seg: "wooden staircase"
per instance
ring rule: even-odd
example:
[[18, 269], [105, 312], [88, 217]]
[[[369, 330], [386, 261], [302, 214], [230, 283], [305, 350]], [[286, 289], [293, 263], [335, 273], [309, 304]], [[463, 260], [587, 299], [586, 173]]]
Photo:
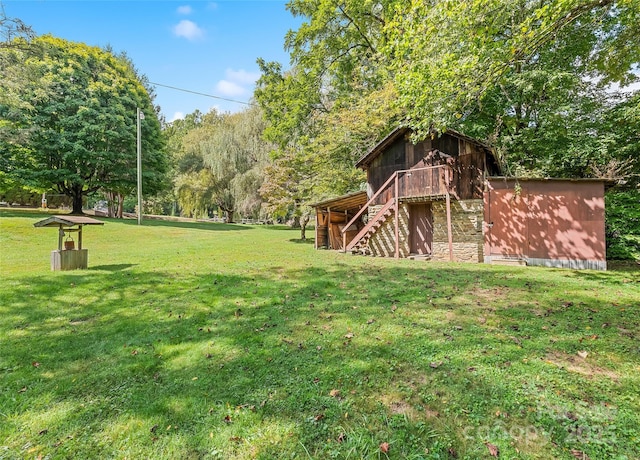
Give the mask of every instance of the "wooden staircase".
[[[395, 257], [399, 258], [399, 224], [398, 209], [401, 198], [410, 198], [416, 196], [424, 197], [426, 195], [436, 197], [445, 196], [447, 204], [447, 229], [450, 257], [453, 261], [451, 234], [450, 207], [449, 201], [450, 174], [450, 167], [445, 165], [424, 167], [395, 171], [373, 195], [368, 201], [341, 230], [343, 241], [344, 253], [349, 251], [366, 255], [370, 253], [368, 246], [369, 239], [383, 224], [389, 217], [395, 214], [394, 232], [395, 236]], [[380, 195], [389, 189], [391, 196], [376, 214], [358, 233], [351, 241], [347, 243], [347, 231], [355, 223]], [[438, 178], [435, 183], [430, 183], [433, 179], [432, 171], [443, 170], [442, 180]], [[408, 180], [409, 176], [415, 179], [413, 184]]]
[[387, 219], [387, 218], [393, 214], [393, 207], [395, 203], [395, 198], [391, 198], [386, 203], [376, 214], [360, 231], [346, 247], [344, 252], [349, 251], [355, 254], [356, 253], [367, 255], [368, 253], [367, 244], [369, 239], [383, 224]]

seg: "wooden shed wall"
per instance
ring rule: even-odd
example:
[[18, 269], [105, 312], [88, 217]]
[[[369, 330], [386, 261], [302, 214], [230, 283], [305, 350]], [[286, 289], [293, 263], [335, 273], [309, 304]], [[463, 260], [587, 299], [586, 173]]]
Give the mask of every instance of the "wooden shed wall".
[[[484, 200], [485, 210], [485, 257], [518, 257], [530, 260], [549, 261], [562, 260], [606, 262], [604, 198], [604, 183], [599, 181], [579, 181], [559, 180], [521, 181], [517, 190], [515, 180], [496, 179], [490, 181]], [[599, 268], [595, 266], [587, 268]]]

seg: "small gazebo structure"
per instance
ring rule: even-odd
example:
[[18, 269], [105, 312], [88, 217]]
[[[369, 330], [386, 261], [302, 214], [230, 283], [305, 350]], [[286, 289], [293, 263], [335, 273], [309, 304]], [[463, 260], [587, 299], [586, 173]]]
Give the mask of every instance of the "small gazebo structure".
[[[55, 271], [64, 270], [87, 269], [88, 265], [88, 250], [82, 248], [82, 230], [84, 225], [105, 225], [101, 221], [85, 216], [59, 215], [54, 215], [34, 224], [35, 227], [58, 227], [58, 249], [51, 252], [51, 270]], [[71, 235], [77, 232], [77, 249], [75, 243]], [[65, 235], [67, 238], [65, 242]]]

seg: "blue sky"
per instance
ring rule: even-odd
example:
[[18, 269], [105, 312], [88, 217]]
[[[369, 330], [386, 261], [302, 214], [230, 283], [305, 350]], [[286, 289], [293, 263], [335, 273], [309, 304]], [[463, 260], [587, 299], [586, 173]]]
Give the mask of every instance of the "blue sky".
[[[59, 0], [2, 0], [7, 17], [18, 18], [32, 27], [37, 34], [51, 34], [65, 39], [103, 47], [109, 45], [117, 52], [126, 52], [139, 70], [153, 82], [240, 101], [249, 101], [252, 95], [255, 81], [259, 76], [256, 58], [281, 62], [287, 69], [290, 57], [284, 50], [284, 36], [288, 30], [298, 28], [303, 20], [293, 17], [285, 8], [285, 0], [158, 1], [150, 0], [127, 1]], [[207, 112], [212, 108], [222, 111], [238, 111], [244, 108], [242, 104], [196, 95], [156, 86], [156, 101], [168, 121], [197, 110]]]

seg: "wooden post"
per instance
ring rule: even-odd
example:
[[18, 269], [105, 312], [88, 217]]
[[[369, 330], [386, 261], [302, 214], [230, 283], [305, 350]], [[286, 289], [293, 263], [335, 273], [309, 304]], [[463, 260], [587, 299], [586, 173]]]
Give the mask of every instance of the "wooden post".
[[[347, 244], [347, 226], [343, 227], [342, 237], [343, 251], [345, 253], [347, 252], [346, 248]], [[349, 221], [348, 217], [348, 213], [345, 209], [345, 226]]]
[[452, 232], [451, 213], [451, 208], [449, 188], [449, 168], [445, 169], [446, 195], [446, 207], [447, 229], [448, 243], [449, 253], [449, 257], [450, 261], [454, 261], [453, 250]]
[[81, 223], [78, 227], [78, 249], [81, 250], [82, 248], [82, 225]]
[[327, 209], [327, 249], [333, 249], [331, 246], [330, 234], [331, 218], [331, 209], [329, 206]]
[[318, 211], [316, 207], [315, 220], [315, 234], [314, 245], [314, 249], [318, 250], [318, 225], [319, 227]]
[[62, 225], [59, 225], [58, 240], [58, 250], [61, 251], [62, 249], [63, 244], [64, 232]]
[[395, 254], [394, 256], [396, 259], [399, 258], [399, 201], [398, 197], [399, 191], [398, 186], [399, 188], [398, 181], [398, 175], [397, 172], [395, 176], [394, 191], [395, 199], [394, 206], [395, 216], [394, 220], [395, 232]]

